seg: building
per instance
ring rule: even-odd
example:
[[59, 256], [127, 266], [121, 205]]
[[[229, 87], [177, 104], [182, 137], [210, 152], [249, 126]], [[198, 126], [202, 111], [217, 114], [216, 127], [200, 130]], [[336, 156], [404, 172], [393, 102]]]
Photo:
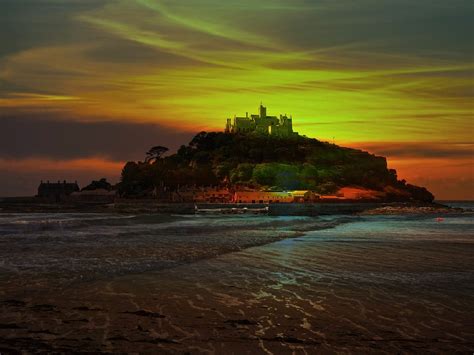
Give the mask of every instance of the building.
[[226, 133], [249, 133], [253, 132], [275, 136], [284, 137], [298, 136], [297, 132], [293, 132], [292, 121], [292, 117], [287, 117], [287, 114], [278, 116], [280, 117], [272, 116], [267, 116], [266, 106], [260, 105], [259, 110], [259, 114], [253, 114], [249, 116], [247, 112], [245, 117], [240, 117], [234, 116], [233, 120], [230, 118], [227, 119], [225, 130]]
[[195, 187], [195, 188], [183, 188], [177, 191], [173, 191], [171, 200], [174, 202], [188, 202], [211, 203], [227, 203], [231, 202], [232, 198], [232, 194], [229, 190], [225, 188], [213, 187], [203, 187], [199, 188]]
[[321, 197], [320, 195], [308, 190], [295, 190], [291, 192], [291, 193], [293, 197], [293, 202], [297, 202], [301, 203], [308, 202], [314, 202], [320, 199]]
[[233, 197], [232, 202], [237, 203], [297, 203], [314, 202], [319, 200], [320, 195], [308, 190], [297, 190], [293, 191], [235, 191]]
[[77, 182], [72, 183], [68, 183], [64, 180], [63, 182], [58, 181], [57, 183], [50, 183], [48, 180], [45, 184], [42, 180], [39, 186], [37, 196], [44, 199], [52, 201], [56, 201], [58, 202], [62, 200], [67, 196], [71, 195], [74, 192], [79, 192], [79, 187]]
[[237, 203], [285, 203], [293, 202], [294, 198], [291, 192], [281, 191], [235, 191], [232, 202]]
[[217, 188], [215, 189], [209, 188], [201, 191], [197, 191], [194, 195], [194, 202], [209, 203], [226, 203], [230, 202], [232, 198], [232, 194], [226, 189], [221, 189]]

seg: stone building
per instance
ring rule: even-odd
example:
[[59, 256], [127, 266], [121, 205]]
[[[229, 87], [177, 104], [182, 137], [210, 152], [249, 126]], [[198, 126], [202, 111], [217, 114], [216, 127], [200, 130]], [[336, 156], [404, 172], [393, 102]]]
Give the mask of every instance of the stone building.
[[226, 133], [249, 133], [254, 132], [282, 137], [289, 137], [297, 135], [297, 132], [293, 132], [292, 121], [292, 116], [289, 117], [285, 114], [278, 117], [274, 116], [267, 116], [266, 106], [260, 105], [259, 110], [259, 114], [252, 114], [249, 116], [247, 112], [245, 117], [240, 117], [234, 116], [233, 120], [230, 118], [227, 119], [225, 130]]
[[79, 187], [77, 182], [72, 183], [68, 183], [64, 180], [63, 182], [58, 181], [57, 183], [50, 183], [48, 180], [45, 184], [42, 180], [39, 186], [37, 196], [43, 199], [60, 202], [62, 200], [67, 196], [71, 195], [74, 192], [79, 192]]
[[232, 202], [237, 203], [297, 203], [314, 202], [320, 200], [320, 195], [308, 190], [295, 190], [291, 191], [235, 191], [233, 197]]
[[291, 192], [281, 191], [235, 191], [233, 198], [233, 203], [289, 203], [294, 201], [294, 198]]
[[192, 187], [190, 188], [181, 188], [180, 190], [172, 192], [171, 201], [174, 202], [188, 202], [211, 203], [226, 203], [231, 202], [232, 198], [232, 194], [229, 190], [225, 188], [213, 187]]

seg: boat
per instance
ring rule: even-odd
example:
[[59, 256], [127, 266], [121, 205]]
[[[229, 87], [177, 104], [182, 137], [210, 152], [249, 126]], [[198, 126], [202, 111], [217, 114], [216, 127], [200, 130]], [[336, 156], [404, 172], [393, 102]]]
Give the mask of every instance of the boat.
[[223, 208], [200, 208], [195, 204], [195, 213], [198, 214], [269, 214], [269, 207], [267, 206], [260, 208], [235, 207]]

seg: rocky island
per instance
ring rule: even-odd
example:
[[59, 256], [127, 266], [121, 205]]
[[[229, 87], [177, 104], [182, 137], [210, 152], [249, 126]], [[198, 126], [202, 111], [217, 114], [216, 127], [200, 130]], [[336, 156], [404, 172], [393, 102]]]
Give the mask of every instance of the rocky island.
[[227, 120], [225, 132], [200, 132], [186, 145], [182, 145], [175, 154], [164, 156], [168, 149], [161, 146], [154, 147], [148, 152], [145, 161], [128, 162], [123, 169], [120, 183], [117, 187], [119, 195], [125, 197], [136, 197], [155, 196], [162, 201], [185, 202], [219, 202], [252, 203], [305, 202], [332, 200], [410, 201], [433, 202], [434, 196], [424, 188], [412, 185], [398, 179], [396, 171], [388, 168], [386, 158], [363, 151], [344, 147], [293, 133], [292, 120], [285, 115], [278, 117], [266, 115], [266, 108], [261, 105], [259, 115], [248, 115]]
[[143, 161], [128, 161], [122, 169], [120, 182], [113, 186], [104, 179], [98, 180], [81, 189], [74, 183], [61, 182], [55, 183], [41, 182], [36, 198], [16, 200], [7, 199], [0, 202], [1, 211], [93, 211], [194, 213], [198, 204], [207, 208], [267, 208], [272, 214], [309, 215], [362, 212], [366, 210], [374, 210], [378, 213], [392, 213], [401, 207], [405, 211], [415, 208], [435, 212], [446, 207], [434, 203], [434, 196], [426, 188], [413, 185], [399, 179], [395, 170], [388, 168], [386, 158], [360, 150], [341, 146], [300, 135], [293, 131], [293, 118], [286, 115], [268, 116], [266, 108], [260, 104], [259, 113], [227, 119], [224, 132], [199, 132], [187, 145], [183, 145], [174, 153], [169, 155], [169, 148], [158, 145], [153, 147], [147, 152]]

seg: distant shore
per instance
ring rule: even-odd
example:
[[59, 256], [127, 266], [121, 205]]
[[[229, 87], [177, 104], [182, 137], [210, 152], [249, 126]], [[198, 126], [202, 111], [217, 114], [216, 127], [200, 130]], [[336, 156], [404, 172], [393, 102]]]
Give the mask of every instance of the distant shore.
[[[251, 204], [223, 203], [198, 203], [199, 208], [208, 209], [217, 209], [245, 208], [262, 208], [269, 206], [269, 215], [299, 215], [306, 216], [344, 214], [379, 215], [412, 214], [444, 214], [473, 212], [459, 208], [454, 208], [438, 203], [402, 202], [384, 202], [347, 200], [335, 202], [297, 203]], [[112, 203], [89, 203], [67, 202], [46, 202], [33, 197], [23, 197], [19, 198], [0, 198], [0, 213], [117, 213], [148, 214], [152, 213], [171, 214], [195, 214], [195, 203], [165, 203], [150, 199], [120, 199]]]
[[474, 213], [474, 211], [470, 211], [462, 208], [456, 208], [443, 205], [439, 204], [427, 205], [421, 205], [399, 204], [397, 205], [382, 206], [372, 209], [366, 210], [360, 213], [362, 215], [408, 215], [417, 214], [415, 215], [424, 214], [442, 214], [465, 213]]

